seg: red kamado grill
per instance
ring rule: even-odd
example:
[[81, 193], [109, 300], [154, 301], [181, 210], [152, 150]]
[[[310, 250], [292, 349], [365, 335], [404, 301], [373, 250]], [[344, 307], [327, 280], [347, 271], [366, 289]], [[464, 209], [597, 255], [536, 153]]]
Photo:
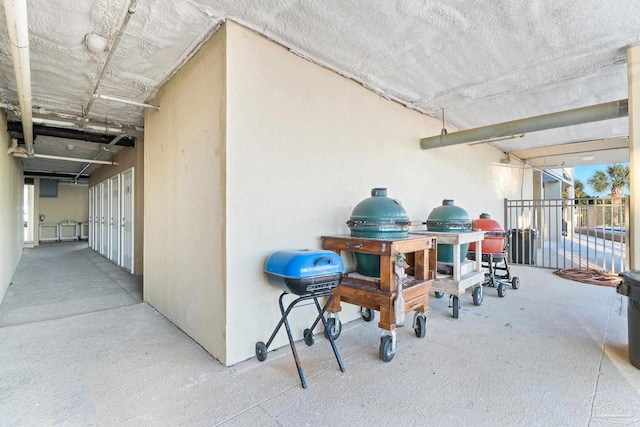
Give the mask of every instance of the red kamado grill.
[[[483, 267], [488, 269], [483, 285], [497, 288], [498, 295], [504, 298], [507, 285], [511, 285], [512, 289], [518, 289], [520, 282], [518, 277], [511, 277], [509, 266], [507, 260], [508, 255], [509, 233], [504, 231], [501, 225], [496, 221], [491, 219], [490, 215], [486, 213], [481, 213], [480, 218], [473, 221], [473, 229], [485, 231], [485, 237], [481, 245]], [[469, 247], [467, 258], [472, 260], [476, 260], [475, 253], [476, 249], [475, 242], [472, 242]], [[506, 274], [499, 275], [496, 271], [504, 271]]]
[[[256, 355], [259, 361], [266, 361], [268, 349], [280, 328], [284, 324], [303, 388], [307, 388], [306, 381], [299, 360], [287, 317], [294, 306], [303, 301], [313, 300], [318, 311], [318, 315], [310, 328], [304, 330], [303, 334], [305, 343], [309, 346], [314, 344], [313, 330], [321, 320], [325, 330], [325, 335], [328, 339], [338, 362], [341, 371], [344, 372], [344, 366], [334, 341], [340, 333], [340, 324], [335, 322], [335, 318], [325, 319], [324, 315], [333, 298], [331, 291], [341, 283], [344, 271], [342, 259], [334, 252], [326, 250], [295, 250], [293, 251], [280, 251], [271, 255], [267, 261], [265, 271], [269, 283], [274, 287], [283, 291], [279, 298], [279, 305], [282, 316], [267, 343], [261, 341], [256, 344]], [[288, 294], [294, 294], [299, 296], [284, 310], [283, 297]], [[329, 297], [323, 307], [317, 299], [323, 297]]]

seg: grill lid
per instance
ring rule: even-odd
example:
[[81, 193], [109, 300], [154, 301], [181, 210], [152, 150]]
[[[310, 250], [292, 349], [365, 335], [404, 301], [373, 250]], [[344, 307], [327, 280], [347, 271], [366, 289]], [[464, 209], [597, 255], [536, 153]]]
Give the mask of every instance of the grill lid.
[[268, 259], [265, 268], [265, 272], [269, 274], [283, 277], [296, 279], [326, 276], [344, 272], [344, 268], [342, 260], [336, 253], [328, 250], [305, 250], [279, 251], [274, 253]]
[[347, 224], [352, 230], [394, 231], [407, 231], [410, 222], [407, 214], [400, 201], [393, 199], [387, 197], [387, 188], [373, 188], [371, 192], [371, 197], [367, 198], [356, 205]]
[[433, 231], [446, 231], [471, 230], [472, 226], [472, 222], [467, 212], [462, 208], [454, 205], [454, 201], [450, 199], [444, 199], [442, 205], [433, 209], [426, 222], [427, 229]]

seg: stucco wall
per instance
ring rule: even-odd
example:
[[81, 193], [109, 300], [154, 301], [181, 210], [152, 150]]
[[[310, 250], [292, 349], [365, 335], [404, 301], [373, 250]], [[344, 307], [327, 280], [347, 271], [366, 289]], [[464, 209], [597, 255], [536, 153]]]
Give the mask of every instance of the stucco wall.
[[39, 209], [36, 216], [40, 214], [45, 214], [45, 223], [56, 223], [68, 220], [78, 222], [88, 222], [88, 186], [75, 186], [65, 185], [58, 183], [58, 197], [39, 197], [39, 192], [34, 195], [39, 198], [38, 205]]
[[6, 131], [7, 126], [6, 117], [4, 111], [0, 111], [0, 302], [2, 301], [21, 257], [24, 237], [24, 231], [22, 213], [23, 183], [21, 163], [18, 159], [6, 154], [6, 150], [10, 147], [10, 138]]
[[225, 33], [223, 28], [168, 82], [161, 88], [153, 102], [161, 107], [159, 111], [146, 111], [145, 116], [145, 156], [144, 169], [145, 195], [144, 232], [145, 245], [144, 266], [144, 298], [152, 305], [222, 362], [226, 364], [225, 333], [225, 303], [226, 297], [224, 264], [225, 252]]
[[[271, 41], [230, 21], [227, 26], [227, 277], [227, 363], [233, 363], [254, 356], [254, 342], [267, 339], [280, 316], [277, 306], [278, 291], [268, 285], [263, 274], [265, 260], [274, 251], [287, 249], [320, 248], [321, 235], [349, 234], [345, 222], [356, 204], [369, 196], [372, 187], [388, 187], [389, 196], [401, 200], [412, 220], [423, 220], [445, 198], [452, 198], [475, 219], [482, 212], [492, 213], [496, 219], [502, 217], [504, 198], [520, 197], [522, 179], [530, 183], [529, 171], [499, 165], [504, 153], [487, 145], [461, 146], [424, 151], [419, 148], [419, 138], [440, 133], [440, 121], [384, 99], [355, 82], [303, 59]], [[295, 335], [298, 339], [314, 315], [313, 308], [295, 310], [291, 321]], [[341, 312], [342, 321], [356, 318], [356, 310]], [[274, 347], [286, 344], [286, 335], [281, 333]], [[529, 186], [524, 185], [524, 197], [530, 196]]]
[[[228, 366], [254, 355], [254, 342], [267, 339], [280, 317], [277, 302], [279, 292], [268, 285], [263, 274], [265, 259], [276, 250], [320, 247], [320, 236], [349, 233], [345, 223], [356, 204], [370, 195], [371, 187], [388, 187], [390, 196], [402, 200], [411, 219], [422, 220], [445, 198], [452, 198], [474, 218], [484, 211], [501, 218], [504, 198], [531, 197], [530, 171], [501, 165], [502, 152], [485, 144], [424, 151], [419, 148], [419, 138], [440, 133], [440, 121], [380, 97], [355, 82], [294, 55], [286, 49], [229, 20], [195, 57], [161, 89], [155, 100], [161, 110], [145, 112], [145, 299]], [[296, 339], [314, 316], [313, 307], [294, 310], [291, 321]], [[357, 318], [357, 307], [348, 307], [340, 315], [344, 322]], [[286, 344], [285, 333], [280, 333], [273, 347]]]
[[113, 159], [119, 165], [106, 165], [99, 168], [91, 174], [89, 182], [89, 188], [130, 168], [134, 167], [134, 196], [135, 200], [134, 227], [134, 273], [137, 275], [143, 275], [144, 249], [144, 138], [140, 135], [136, 140], [136, 146], [122, 149], [115, 155]]

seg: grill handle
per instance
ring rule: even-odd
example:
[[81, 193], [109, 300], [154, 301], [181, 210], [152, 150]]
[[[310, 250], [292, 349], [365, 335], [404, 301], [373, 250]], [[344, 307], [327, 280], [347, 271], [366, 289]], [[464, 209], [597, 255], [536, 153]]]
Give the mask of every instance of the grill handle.
[[325, 264], [329, 265], [332, 264], [332, 259], [329, 257], [324, 257], [317, 259], [314, 263], [315, 267], [321, 264]]

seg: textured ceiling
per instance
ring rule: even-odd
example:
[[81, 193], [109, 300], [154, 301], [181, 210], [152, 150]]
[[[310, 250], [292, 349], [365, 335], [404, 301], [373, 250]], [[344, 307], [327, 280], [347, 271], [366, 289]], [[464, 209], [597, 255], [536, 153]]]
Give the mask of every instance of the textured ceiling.
[[[257, 1], [139, 0], [103, 73], [109, 53], [91, 54], [84, 45], [85, 35], [93, 32], [106, 38], [111, 49], [131, 4], [129, 0], [28, 0], [33, 116], [75, 120], [82, 118], [131, 130], [143, 126], [143, 108], [92, 97], [93, 92], [141, 102], [149, 101], [164, 81], [177, 71], [226, 19], [234, 20], [284, 45], [296, 53], [355, 80], [374, 91], [439, 119], [444, 108], [447, 127], [465, 129], [627, 98], [626, 48], [640, 43], [640, 3], [636, 0], [540, 0], [524, 1], [502, 0], [399, 1], [387, 2], [355, 1]], [[626, 118], [528, 134], [522, 138], [491, 143], [501, 149], [517, 155], [537, 147], [628, 135]], [[18, 103], [3, 9], [0, 34], [0, 102], [9, 105], [10, 120]], [[624, 149], [618, 161], [626, 161]], [[420, 138], [431, 135], [416, 135], [416, 146]]]

